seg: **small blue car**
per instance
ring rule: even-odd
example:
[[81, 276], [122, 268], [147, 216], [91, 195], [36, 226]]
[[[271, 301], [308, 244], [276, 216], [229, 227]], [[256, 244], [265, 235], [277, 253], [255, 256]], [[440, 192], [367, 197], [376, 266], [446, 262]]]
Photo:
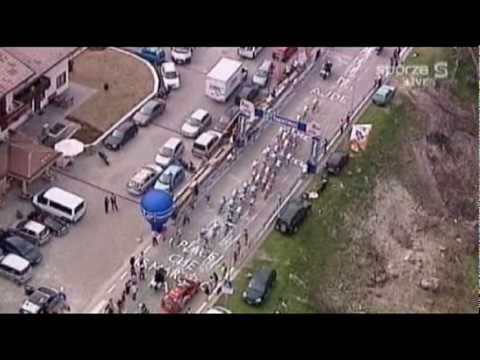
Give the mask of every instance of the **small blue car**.
[[162, 174], [155, 183], [154, 188], [156, 190], [163, 190], [168, 192], [172, 194], [185, 179], [185, 172], [182, 166], [174, 165], [170, 165]]

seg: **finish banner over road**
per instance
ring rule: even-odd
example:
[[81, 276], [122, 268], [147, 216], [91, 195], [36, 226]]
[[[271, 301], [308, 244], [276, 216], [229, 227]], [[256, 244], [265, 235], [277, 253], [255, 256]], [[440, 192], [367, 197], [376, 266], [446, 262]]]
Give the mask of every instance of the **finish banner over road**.
[[290, 119], [279, 115], [269, 110], [265, 111], [259, 110], [255, 110], [255, 114], [260, 117], [264, 120], [266, 121], [270, 121], [278, 123], [278, 124], [294, 128], [300, 131], [305, 133], [307, 130], [307, 124], [305, 123]]

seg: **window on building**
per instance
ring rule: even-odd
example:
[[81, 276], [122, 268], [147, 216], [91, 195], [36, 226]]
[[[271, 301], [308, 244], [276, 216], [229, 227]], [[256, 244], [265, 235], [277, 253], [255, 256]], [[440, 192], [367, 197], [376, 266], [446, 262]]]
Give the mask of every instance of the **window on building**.
[[56, 85], [57, 89], [65, 85], [67, 78], [66, 72], [64, 72], [58, 76], [56, 80]]

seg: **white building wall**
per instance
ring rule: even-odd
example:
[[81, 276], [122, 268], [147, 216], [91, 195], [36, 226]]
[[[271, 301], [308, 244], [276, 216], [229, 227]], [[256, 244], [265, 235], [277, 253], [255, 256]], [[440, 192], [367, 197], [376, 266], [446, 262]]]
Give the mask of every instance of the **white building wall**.
[[[48, 98], [54, 94], [59, 95], [68, 89], [69, 83], [68, 63], [68, 59], [61, 62], [54, 67], [44, 75], [49, 78], [51, 83], [50, 87], [45, 91], [45, 98], [41, 102], [41, 106], [42, 108], [48, 104]], [[57, 77], [64, 72], [66, 73], [66, 81], [64, 85], [57, 89]]]
[[13, 94], [14, 93], [11, 92], [7, 93], [5, 98], [6, 100], [6, 107], [7, 113], [10, 113], [13, 109]]

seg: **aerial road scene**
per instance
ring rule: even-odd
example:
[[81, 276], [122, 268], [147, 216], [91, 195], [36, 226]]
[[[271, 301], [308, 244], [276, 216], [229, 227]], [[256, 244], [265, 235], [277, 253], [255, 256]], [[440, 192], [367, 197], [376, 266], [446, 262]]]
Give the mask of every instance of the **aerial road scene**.
[[186, 314], [479, 313], [479, 118], [479, 47], [163, 47], [0, 47], [0, 314]]

